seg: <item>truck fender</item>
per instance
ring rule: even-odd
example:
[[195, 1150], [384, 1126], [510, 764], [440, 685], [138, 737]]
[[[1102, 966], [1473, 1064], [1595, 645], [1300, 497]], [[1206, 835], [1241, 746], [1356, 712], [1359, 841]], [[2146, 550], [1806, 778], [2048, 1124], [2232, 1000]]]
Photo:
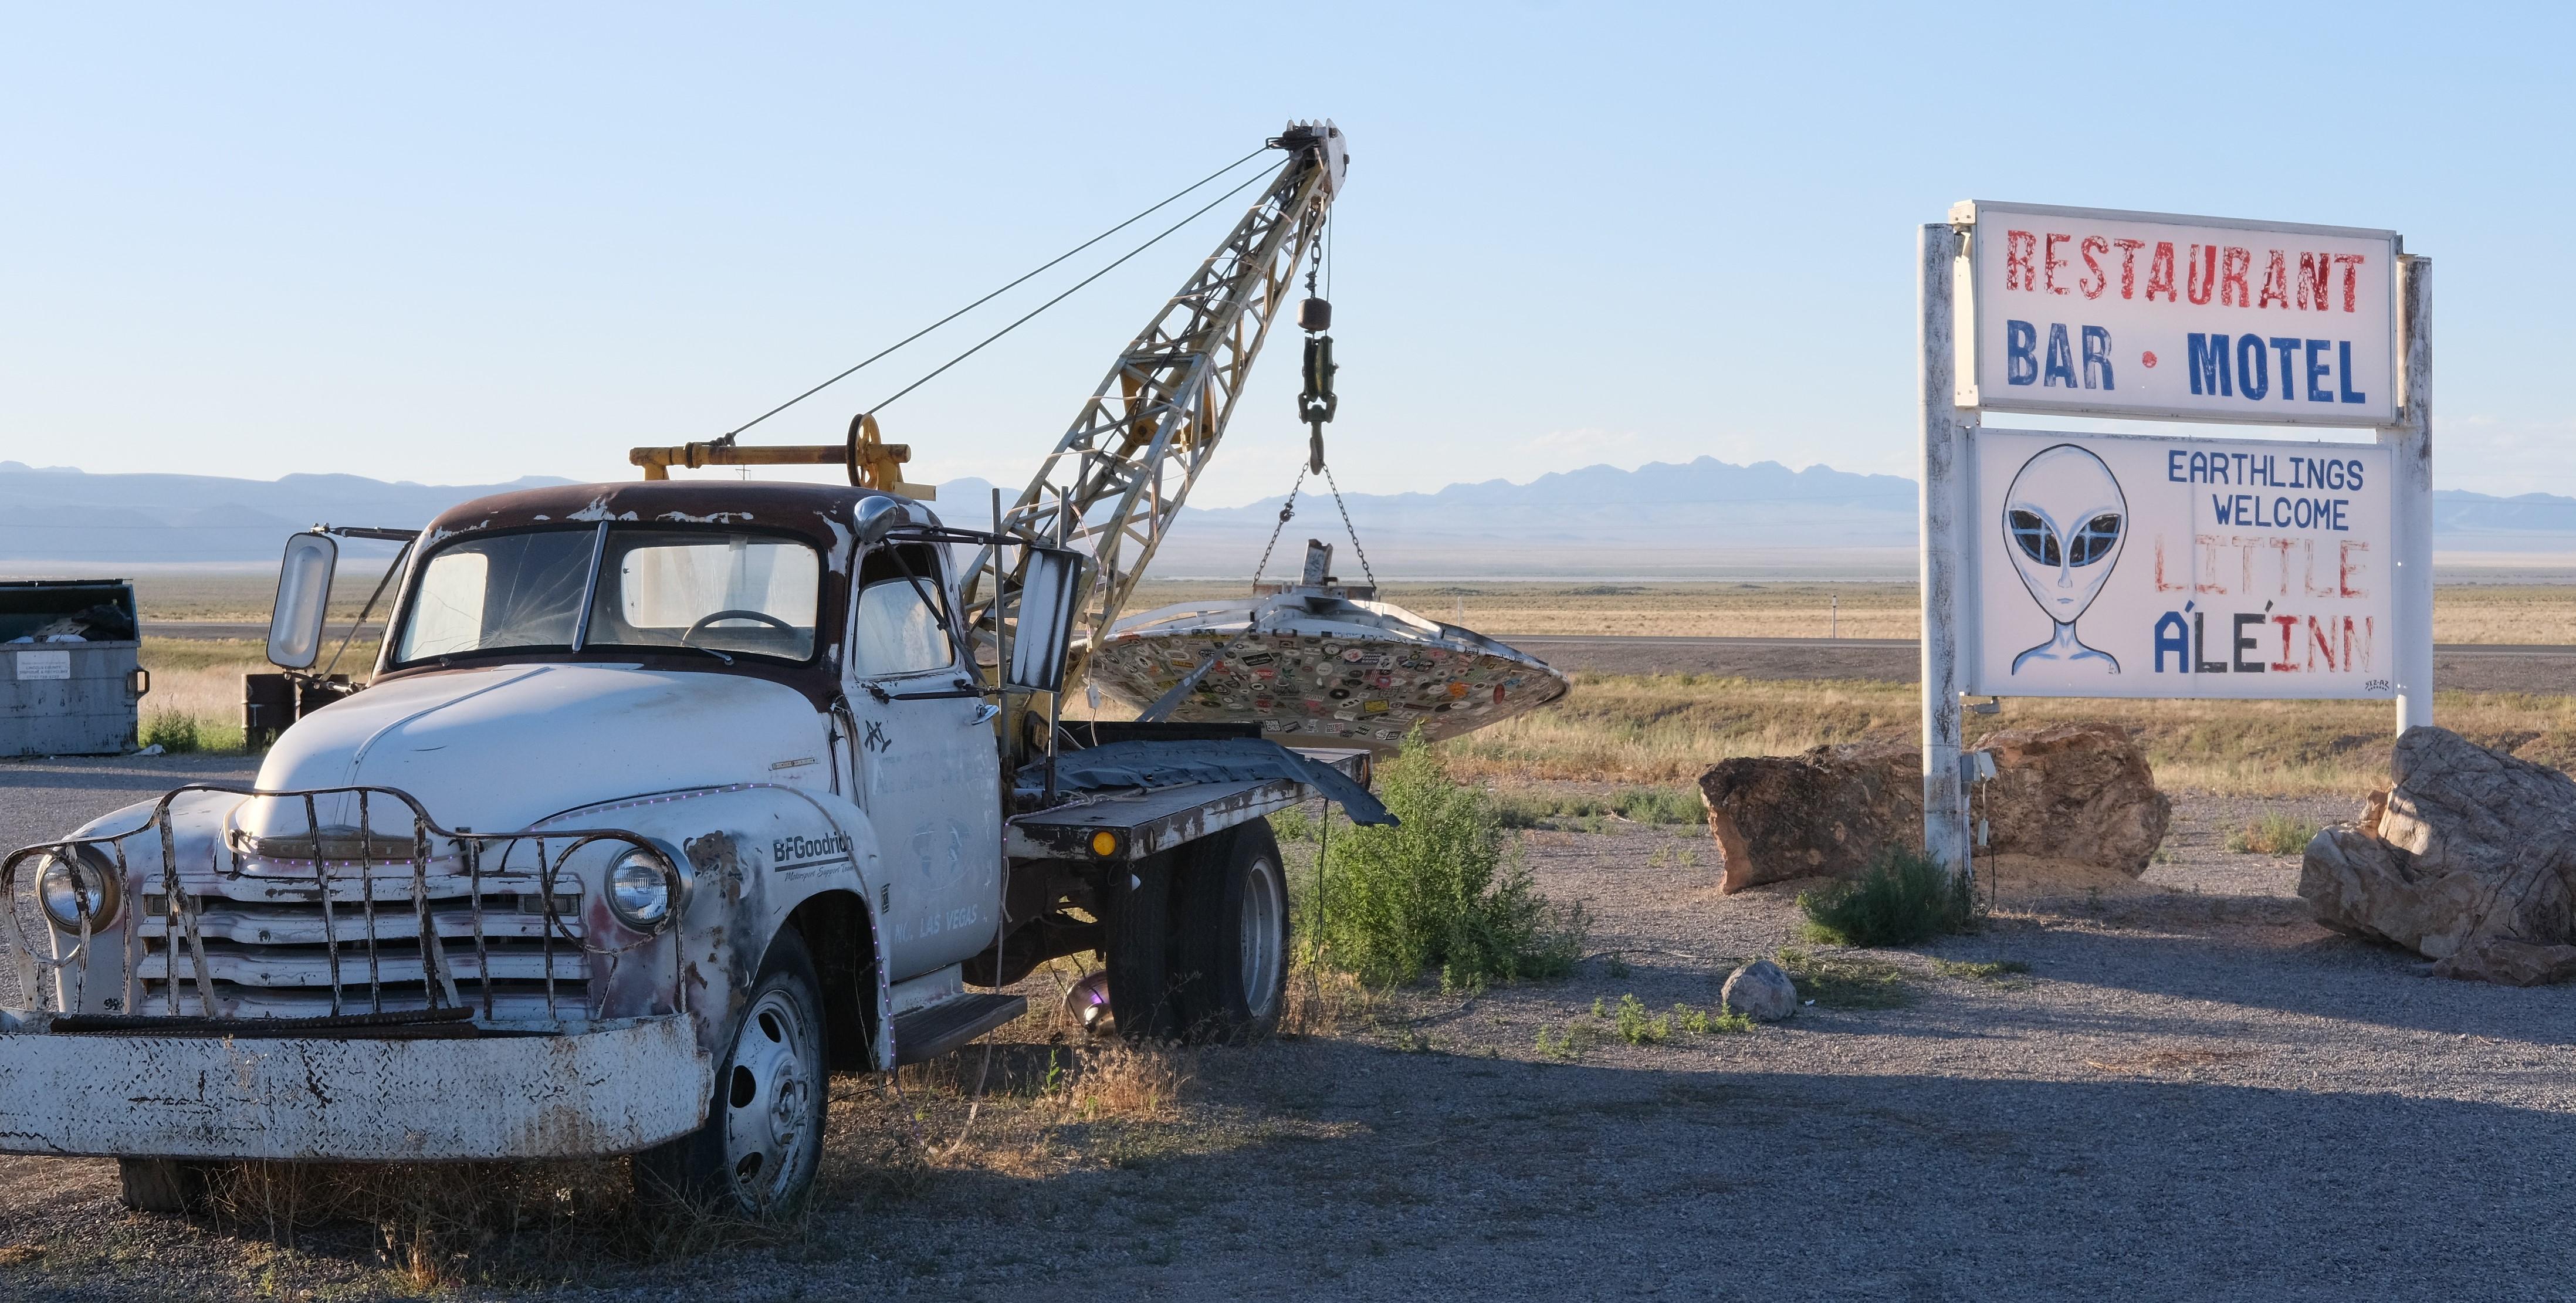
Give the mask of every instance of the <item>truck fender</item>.
[[[632, 960], [607, 966], [607, 991], [593, 994], [609, 1017], [681, 1008], [691, 1018], [699, 1045], [722, 1062], [771, 942], [800, 912], [807, 921], [856, 918], [853, 935], [805, 937], [823, 964], [841, 955], [859, 967], [852, 980], [871, 1065], [892, 1062], [890, 981], [879, 919], [883, 876], [877, 838], [867, 815], [844, 797], [772, 784], [742, 784], [590, 805], [551, 816], [536, 827], [617, 827], [644, 836], [671, 860], [686, 885], [675, 926]], [[613, 936], [625, 930], [608, 910], [603, 884], [585, 884], [584, 923], [591, 936]]]

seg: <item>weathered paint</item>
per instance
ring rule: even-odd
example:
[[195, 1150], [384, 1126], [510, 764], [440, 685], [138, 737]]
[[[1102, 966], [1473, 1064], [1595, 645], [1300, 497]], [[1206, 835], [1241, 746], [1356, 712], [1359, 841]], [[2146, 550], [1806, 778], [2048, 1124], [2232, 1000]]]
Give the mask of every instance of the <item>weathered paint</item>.
[[461, 1040], [249, 1039], [23, 1033], [0, 1035], [0, 1151], [68, 1155], [138, 1155], [218, 1159], [398, 1160], [562, 1157], [630, 1152], [686, 1133], [698, 1126], [713, 1089], [713, 1062], [684, 1018], [661, 1016], [574, 1034]]
[[[1111, 858], [1132, 862], [1319, 796], [1316, 787], [1286, 779], [1184, 785], [1131, 796], [1067, 804], [1012, 819], [1005, 848], [1013, 858], [1051, 858], [1084, 861], [1100, 860], [1091, 847], [1093, 834], [1106, 828], [1119, 834], [1120, 850]], [[1365, 753], [1357, 751], [1308, 751], [1311, 755], [1364, 782]]]
[[1957, 407], [1955, 278], [1965, 275], [1961, 233], [1944, 223], [1923, 226], [1918, 244], [1919, 407], [1922, 433], [1920, 506], [1921, 538], [1922, 711], [1926, 854], [1956, 872], [1970, 871], [1967, 811], [1959, 770], [1963, 731], [1959, 697], [1962, 630], [1965, 610], [1962, 526], [1973, 415]]
[[2433, 724], [2432, 421], [2432, 267], [2430, 258], [2408, 255], [2400, 258], [2400, 337], [2402, 386], [2397, 424], [2378, 431], [2378, 443], [2390, 449], [2396, 475], [2392, 515], [2397, 550], [2392, 618], [2399, 633], [2394, 660], [2398, 690], [2396, 731]]
[[[891, 1062], [885, 990], [892, 979], [889, 948], [880, 943], [883, 863], [875, 830], [867, 815], [840, 796], [778, 785], [750, 784], [692, 792], [671, 793], [571, 810], [549, 821], [573, 825], [613, 822], [666, 846], [691, 879], [676, 927], [644, 943], [605, 908], [605, 892], [587, 883], [585, 932], [603, 946], [640, 943], [616, 964], [593, 961], [606, 970], [593, 995], [610, 1014], [676, 1002], [695, 1025], [701, 1047], [718, 1056], [726, 1052], [770, 941], [801, 903], [828, 892], [845, 892], [859, 900], [876, 959], [870, 987], [878, 1007], [874, 1061]], [[799, 852], [818, 843], [843, 849], [820, 856]]]

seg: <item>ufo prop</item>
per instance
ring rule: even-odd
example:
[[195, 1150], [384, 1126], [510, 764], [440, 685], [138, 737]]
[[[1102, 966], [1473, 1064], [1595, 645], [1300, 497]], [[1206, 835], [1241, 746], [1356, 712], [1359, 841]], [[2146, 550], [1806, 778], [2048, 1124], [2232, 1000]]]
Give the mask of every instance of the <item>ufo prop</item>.
[[1374, 600], [1374, 586], [1338, 584], [1309, 562], [1307, 582], [1258, 586], [1249, 599], [1168, 605], [1121, 620], [1089, 655], [1088, 675], [1103, 691], [1173, 722], [1254, 724], [1285, 745], [1357, 745], [1392, 753], [1416, 727], [1434, 742], [1491, 725], [1562, 697], [1571, 687], [1567, 677], [1538, 659], [1484, 635]]

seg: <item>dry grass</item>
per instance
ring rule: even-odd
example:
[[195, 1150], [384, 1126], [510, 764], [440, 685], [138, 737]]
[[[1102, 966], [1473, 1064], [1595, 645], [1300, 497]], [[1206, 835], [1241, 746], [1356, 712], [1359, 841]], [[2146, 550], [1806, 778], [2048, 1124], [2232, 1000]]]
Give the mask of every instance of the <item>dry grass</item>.
[[345, 1248], [353, 1228], [367, 1241], [357, 1253], [409, 1293], [434, 1291], [466, 1284], [533, 1285], [570, 1283], [622, 1265], [680, 1260], [731, 1243], [774, 1241], [798, 1233], [802, 1220], [793, 1213], [759, 1224], [695, 1209], [637, 1205], [628, 1162], [621, 1158], [538, 1162], [418, 1165], [243, 1162], [216, 1166], [209, 1174], [206, 1215], [218, 1230], [292, 1250], [302, 1246]]
[[[1462, 581], [1389, 583], [1381, 588], [1383, 598], [1423, 615], [1495, 634], [1783, 637], [1914, 638], [1919, 633], [1919, 601], [1912, 583], [1534, 583]], [[2576, 584], [2453, 583], [2436, 591], [2435, 639], [2443, 643], [2576, 644]], [[1210, 582], [1148, 582], [1140, 587], [1129, 609], [1240, 595], [1246, 586]]]
[[2319, 831], [2319, 825], [2313, 821], [2275, 813], [2252, 819], [2227, 833], [2222, 845], [2230, 852], [2282, 856], [2300, 854]]
[[[204, 750], [239, 750], [242, 745], [242, 677], [244, 673], [272, 671], [262, 643], [249, 640], [211, 640], [146, 637], [139, 652], [141, 665], [151, 673], [151, 690], [140, 705], [147, 741], [156, 722], [193, 721]], [[364, 683], [374, 662], [378, 644], [372, 638], [355, 641], [340, 658], [336, 672]]]
[[[1455, 622], [1492, 634], [1558, 634], [1798, 637], [1913, 638], [1920, 629], [1915, 585], [1906, 582], [1636, 583], [1596, 582], [1418, 581], [1387, 583], [1381, 596], [1428, 617]], [[2435, 637], [2438, 642], [2576, 644], [2576, 584], [2450, 583], [2436, 589]], [[273, 599], [274, 575], [263, 571], [145, 576], [135, 579], [138, 603], [146, 620], [265, 621]], [[1149, 580], [1140, 585], [1128, 609], [1243, 595], [1248, 584]], [[332, 619], [353, 618], [373, 587], [375, 574], [353, 560], [333, 588]]]
[[[1531, 583], [1464, 581], [1460, 582], [1396, 582], [1381, 586], [1380, 597], [1431, 619], [1458, 623], [1490, 634], [1647, 635], [1782, 637], [1911, 638], [1917, 633], [1919, 604], [1911, 583]], [[1170, 603], [1239, 596], [1246, 585], [1150, 581], [1140, 586], [1128, 609], [1139, 611]]]
[[[1865, 681], [1754, 681], [1693, 675], [1613, 676], [1586, 674], [1565, 701], [1444, 744], [1459, 775], [1506, 780], [1557, 779], [1653, 784], [1691, 782], [1718, 760], [1739, 756], [1790, 754], [1816, 745], [1874, 741], [1912, 742], [1919, 736], [1918, 693], [1912, 685]], [[2144, 743], [2160, 784], [2169, 788], [2251, 795], [2358, 794], [2385, 781], [2393, 708], [2382, 703], [2274, 701], [2141, 701], [2017, 699], [1995, 715], [1970, 716], [1970, 741], [2002, 728], [2097, 720], [2127, 727]], [[2445, 692], [2436, 697], [2437, 718], [2474, 741], [2555, 767], [2576, 766], [2576, 695]]]
[[[133, 578], [138, 610], [145, 620], [264, 622], [270, 618], [277, 581], [274, 567], [247, 567], [242, 569], [187, 573], [145, 573]], [[382, 575], [382, 560], [351, 557], [344, 559], [334, 583], [328, 616], [335, 622], [355, 618]]]

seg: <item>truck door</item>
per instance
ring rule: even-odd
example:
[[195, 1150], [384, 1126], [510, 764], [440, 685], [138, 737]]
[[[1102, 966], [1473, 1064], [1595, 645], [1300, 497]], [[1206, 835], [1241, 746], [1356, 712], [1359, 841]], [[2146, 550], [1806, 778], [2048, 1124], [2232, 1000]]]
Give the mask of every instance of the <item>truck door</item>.
[[998, 919], [1001, 857], [998, 760], [989, 712], [946, 616], [955, 606], [938, 548], [925, 544], [891, 544], [870, 550], [862, 561], [853, 608], [846, 679], [856, 734], [857, 800], [869, 816], [880, 845], [890, 967], [896, 980], [928, 973], [990, 946]]

